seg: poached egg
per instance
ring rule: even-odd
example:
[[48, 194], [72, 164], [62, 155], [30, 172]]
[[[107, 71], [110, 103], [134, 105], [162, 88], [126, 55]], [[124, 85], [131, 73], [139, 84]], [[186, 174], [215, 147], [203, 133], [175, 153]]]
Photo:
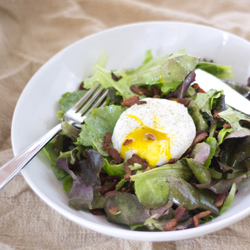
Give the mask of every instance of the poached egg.
[[113, 147], [119, 152], [124, 160], [131, 158], [134, 153], [147, 160], [148, 164], [152, 167], [166, 163], [171, 159], [179, 159], [192, 143], [196, 134], [196, 129], [192, 118], [188, 113], [187, 109], [184, 105], [171, 100], [152, 98], [146, 98], [142, 100], [147, 103], [140, 105], [135, 104], [122, 113], [115, 126], [112, 138]]

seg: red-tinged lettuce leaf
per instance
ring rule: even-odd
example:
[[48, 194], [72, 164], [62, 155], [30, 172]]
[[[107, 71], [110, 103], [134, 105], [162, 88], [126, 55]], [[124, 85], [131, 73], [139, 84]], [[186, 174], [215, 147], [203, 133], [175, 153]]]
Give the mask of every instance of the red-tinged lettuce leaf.
[[179, 85], [177, 89], [170, 94], [172, 96], [170, 97], [177, 98], [184, 98], [191, 83], [195, 81], [195, 79], [196, 75], [194, 70], [190, 72], [187, 76], [182, 83], [182, 84]]
[[62, 170], [69, 174], [75, 181], [77, 179], [76, 176], [72, 170], [71, 171], [69, 167], [70, 165], [70, 158], [59, 158], [56, 163], [57, 168], [60, 170]]
[[169, 201], [168, 203], [161, 207], [157, 209], [150, 209], [150, 211], [149, 211], [151, 216], [156, 215], [155, 218], [158, 219], [160, 218], [158, 217], [162, 217], [161, 216], [169, 214], [169, 211], [173, 204], [173, 202]]
[[[149, 209], [145, 208], [139, 201], [135, 195], [128, 193], [123, 193], [119, 192], [114, 195], [110, 197], [109, 198], [106, 203], [104, 209], [106, 213], [108, 221], [111, 222], [118, 224], [130, 225], [133, 224], [144, 223], [146, 219], [147, 219], [151, 216], [149, 212]], [[115, 215], [111, 213], [110, 212], [110, 207], [113, 206], [118, 209], [118, 211]]]
[[212, 212], [211, 213], [217, 216], [218, 214], [219, 216], [219, 211], [217, 207], [214, 204], [214, 200], [216, 196], [211, 190], [205, 189], [198, 189], [198, 190], [200, 197], [200, 203], [199, 208], [204, 210], [208, 210]]
[[94, 196], [94, 191], [99, 190], [101, 186], [101, 182], [99, 176], [100, 171], [104, 165], [103, 157], [97, 152], [91, 149], [85, 151], [87, 159], [77, 161], [72, 165], [70, 162], [70, 158], [59, 158], [57, 161], [57, 166], [61, 169], [65, 170], [66, 172], [70, 174], [73, 179], [73, 185], [70, 191], [69, 198], [69, 205], [73, 207], [78, 210], [87, 208], [92, 209], [92, 207]]
[[226, 135], [225, 139], [235, 138], [239, 138], [243, 137], [250, 136], [250, 130], [246, 128], [241, 128], [243, 129], [236, 130], [232, 132], [227, 136]]
[[220, 162], [226, 165], [235, 169], [246, 170], [250, 169], [250, 136], [246, 137], [240, 138], [233, 138], [225, 140], [223, 144], [223, 149], [221, 150], [220, 157]]
[[74, 180], [73, 185], [70, 192], [69, 197], [69, 205], [77, 210], [82, 210], [86, 208], [91, 206], [94, 196], [94, 191], [92, 186], [88, 186], [78, 180]]
[[105, 164], [103, 160], [103, 158], [101, 154], [92, 149], [88, 149], [90, 150], [86, 150], [86, 155], [87, 159], [86, 159], [79, 161], [79, 164], [80, 168], [78, 174], [81, 178], [81, 182], [86, 184], [87, 186], [91, 186], [95, 188], [95, 189], [100, 188], [101, 183], [99, 178], [99, 174], [102, 168]]
[[219, 194], [224, 193], [231, 189], [231, 188], [233, 184], [234, 183], [238, 184], [239, 183], [243, 180], [242, 179], [246, 178], [246, 175], [242, 175], [242, 176], [232, 179], [224, 179], [217, 181], [219, 180], [212, 180], [210, 184], [198, 184], [196, 185], [197, 187], [202, 189], [206, 188], [212, 190], [214, 193]]
[[167, 176], [166, 179], [169, 184], [170, 188], [169, 200], [176, 204], [176, 205], [180, 205], [184, 207], [189, 210], [192, 210], [198, 208], [200, 204], [200, 197], [198, 192], [195, 187], [194, 187], [190, 184], [181, 178], [176, 177], [172, 176]]
[[140, 201], [143, 205], [152, 209], [157, 209], [163, 206], [168, 202], [169, 192], [170, 187], [168, 182], [166, 181], [166, 177], [170, 176], [174, 176], [184, 178], [182, 179], [190, 180], [192, 173], [188, 167], [183, 164], [179, 161], [175, 162], [177, 163], [171, 164], [167, 164], [153, 169], [145, 172], [140, 172], [130, 177], [133, 182], [134, 180], [134, 185], [135, 193]]
[[186, 163], [188, 166], [192, 171], [198, 181], [203, 184], [206, 184], [211, 182], [211, 175], [208, 169], [201, 164], [197, 162], [193, 159], [183, 158], [182, 161], [186, 162]]
[[194, 147], [191, 154], [191, 158], [192, 158], [197, 162], [203, 165], [206, 161], [208, 158], [210, 154], [210, 147], [207, 143], [203, 142], [201, 143], [197, 143]]

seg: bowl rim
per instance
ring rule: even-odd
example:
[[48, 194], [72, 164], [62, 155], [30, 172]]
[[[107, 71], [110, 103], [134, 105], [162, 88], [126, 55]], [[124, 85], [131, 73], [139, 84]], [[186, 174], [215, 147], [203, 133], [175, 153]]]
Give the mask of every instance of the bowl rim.
[[[203, 225], [196, 228], [191, 228], [187, 230], [168, 232], [163, 232], [133, 231], [121, 228], [113, 228], [90, 221], [71, 213], [58, 205], [46, 196], [36, 187], [28, 174], [23, 169], [21, 172], [26, 181], [34, 192], [46, 203], [62, 215], [67, 218], [82, 226], [106, 235], [122, 238], [124, 239], [137, 240], [143, 241], [143, 237], [148, 241], [173, 241], [196, 237], [213, 232], [217, 231], [230, 225], [242, 219], [250, 214], [250, 207], [245, 209], [231, 216], [229, 221], [228, 218], [208, 224]], [[41, 74], [47, 67], [52, 62], [65, 51], [86, 39], [91, 39], [102, 34], [116, 30], [137, 26], [153, 25], [166, 24], [173, 25], [190, 26], [214, 31], [227, 34], [235, 39], [237, 39], [246, 44], [250, 47], [250, 42], [238, 36], [223, 30], [218, 29], [210, 26], [193, 23], [173, 21], [150, 21], [148, 22], [138, 22], [121, 25], [106, 29], [96, 33], [87, 36], [69, 45], [54, 55], [39, 68], [29, 81], [23, 90], [17, 102], [12, 119], [11, 130], [11, 140], [13, 151], [15, 156], [20, 153], [17, 148], [13, 134], [14, 126], [19, 108], [25, 94], [31, 86], [35, 84], [34, 80], [37, 74]], [[183, 237], [179, 237], [181, 233]]]

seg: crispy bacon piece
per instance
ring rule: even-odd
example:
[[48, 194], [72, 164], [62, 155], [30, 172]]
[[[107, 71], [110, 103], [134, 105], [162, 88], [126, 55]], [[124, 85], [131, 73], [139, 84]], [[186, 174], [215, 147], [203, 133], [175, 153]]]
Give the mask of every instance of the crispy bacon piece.
[[119, 212], [119, 209], [115, 206], [111, 205], [109, 207], [109, 213], [113, 214], [114, 215], [118, 214], [116, 213]]
[[134, 92], [134, 93], [139, 95], [143, 95], [143, 92], [134, 85], [131, 85], [130, 88], [130, 90]]
[[148, 140], [154, 141], [156, 139], [155, 135], [151, 134], [152, 133], [147, 133], [146, 135], [145, 133], [145, 138]]
[[126, 99], [120, 104], [124, 107], [130, 107], [137, 103], [139, 101], [139, 97], [137, 96], [133, 96], [131, 97]]
[[170, 98], [169, 100], [175, 101], [179, 103], [184, 105], [186, 107], [189, 105], [190, 101], [186, 99], [182, 98]]
[[113, 182], [107, 185], [102, 185], [100, 189], [100, 194], [103, 195], [104, 195], [108, 192], [115, 190], [117, 183], [118, 185], [118, 180], [116, 179], [114, 179]]
[[196, 136], [192, 144], [191, 145], [182, 156], [183, 157], [187, 157], [188, 159], [188, 156], [191, 151], [193, 146], [207, 137], [208, 137], [208, 133], [205, 131], [198, 131], [196, 134]]
[[130, 177], [132, 173], [131, 169], [129, 167], [130, 164], [126, 163], [122, 164], [124, 165], [124, 170], [125, 168], [126, 174], [124, 175], [124, 179], [128, 180], [129, 182], [130, 178]]
[[160, 98], [160, 95], [154, 95], [153, 98]]
[[227, 196], [227, 194], [226, 193], [222, 193], [222, 194], [217, 195], [216, 199], [215, 197], [214, 205], [217, 207], [221, 207], [223, 204]]
[[109, 153], [116, 162], [117, 163], [121, 163], [123, 160], [120, 154], [117, 150], [113, 148], [109, 148], [108, 153], [109, 151]]
[[201, 212], [198, 214], [196, 214], [197, 219], [200, 219], [205, 217], [210, 214], [211, 214], [211, 211], [207, 210], [208, 211]]
[[126, 193], [133, 193], [134, 195], [134, 187], [133, 189], [134, 182], [130, 182], [128, 186], [129, 187], [123, 187], [121, 190], [121, 192]]
[[181, 219], [183, 216], [185, 212], [185, 208], [181, 206], [177, 206], [179, 207], [175, 210], [175, 218], [177, 221]]
[[154, 168], [149, 166], [143, 171], [147, 171], [152, 169]]
[[221, 117], [219, 115], [220, 111], [216, 111], [215, 109], [213, 116], [216, 118], [221, 119]]
[[170, 220], [163, 226], [163, 230], [166, 231], [172, 231], [172, 229], [176, 226], [177, 222], [177, 221], [175, 218]]
[[172, 164], [176, 162], [176, 160], [175, 159], [171, 159], [166, 163], [168, 164]]
[[193, 222], [195, 227], [198, 227], [199, 225], [199, 219], [200, 219], [207, 216], [207, 215], [211, 214], [211, 211], [207, 210], [208, 211], [205, 211], [195, 215], [194, 217], [193, 215]]
[[146, 104], [148, 103], [145, 101], [139, 101], [138, 100], [137, 105], [141, 105]]
[[157, 86], [153, 85], [151, 85], [150, 89], [153, 93], [153, 97], [156, 98], [155, 96], [159, 96], [160, 97], [162, 92], [161, 91]]
[[85, 90], [84, 86], [84, 82], [80, 82], [82, 83], [80, 84], [78, 89], [81, 90]]
[[131, 139], [126, 139], [123, 144], [123, 146], [125, 146], [130, 144], [135, 140]]
[[196, 134], [196, 136], [192, 144], [192, 146], [201, 141], [207, 137], [208, 137], [208, 133], [205, 131], [198, 131]]
[[195, 216], [197, 215], [193, 216], [193, 222], [195, 227], [198, 227], [199, 225], [199, 221], [197, 217]]
[[197, 83], [196, 83], [195, 83], [191, 86], [195, 89], [196, 93], [207, 93], [201, 88], [200, 87]]
[[88, 210], [94, 215], [98, 215], [96, 216], [101, 215], [105, 215], [105, 211], [102, 209], [91, 209], [93, 210]]
[[231, 125], [227, 123], [225, 123], [224, 125], [223, 123], [223, 128], [227, 129], [232, 127], [231, 126]]
[[133, 165], [135, 163], [141, 164], [143, 169], [146, 169], [148, 165], [147, 161], [139, 156], [140, 155], [134, 154], [133, 154], [131, 158], [127, 160], [127, 162], [129, 165]]
[[118, 81], [123, 77], [121, 76], [119, 76], [115, 75], [111, 70], [111, 76], [113, 80], [117, 82]]
[[149, 97], [153, 97], [154, 96], [154, 92], [152, 90], [148, 90], [147, 86], [140, 86], [139, 88], [143, 93], [145, 96]]
[[104, 138], [103, 149], [106, 151], [108, 151], [110, 147], [111, 137], [112, 137], [111, 133], [107, 132]]

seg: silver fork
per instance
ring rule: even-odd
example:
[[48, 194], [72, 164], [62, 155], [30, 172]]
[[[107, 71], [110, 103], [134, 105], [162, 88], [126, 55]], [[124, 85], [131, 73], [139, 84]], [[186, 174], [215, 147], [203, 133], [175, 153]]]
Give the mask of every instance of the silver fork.
[[[0, 190], [14, 177], [18, 174], [37, 153], [56, 135], [62, 130], [61, 122], [49, 131], [43, 136], [23, 151], [17, 156], [15, 157], [0, 168]], [[105, 97], [107, 96], [108, 90], [104, 91], [97, 82], [94, 87], [87, 92], [72, 108], [65, 113], [63, 119], [73, 126], [77, 128], [81, 128], [81, 124], [89, 113], [94, 109], [100, 106], [102, 107], [106, 105]]]

